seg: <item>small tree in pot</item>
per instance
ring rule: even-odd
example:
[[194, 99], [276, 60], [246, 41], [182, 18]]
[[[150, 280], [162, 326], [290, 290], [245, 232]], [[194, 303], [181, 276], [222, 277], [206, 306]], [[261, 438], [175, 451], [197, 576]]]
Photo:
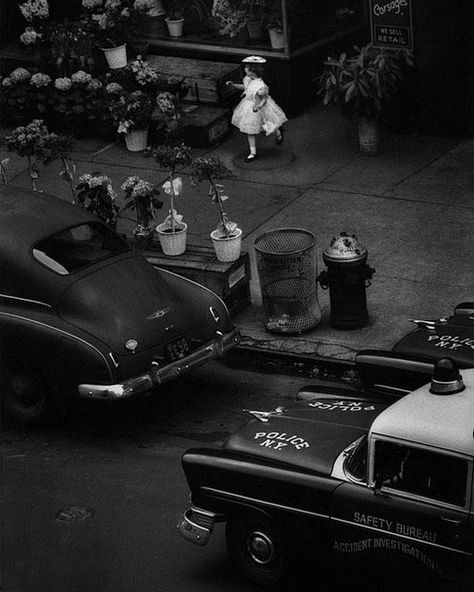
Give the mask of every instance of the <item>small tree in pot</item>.
[[228, 198], [223, 185], [215, 181], [219, 179], [231, 178], [235, 176], [230, 169], [224, 164], [218, 156], [208, 157], [197, 157], [192, 160], [192, 170], [191, 183], [195, 188], [203, 181], [209, 182], [209, 194], [212, 202], [217, 204], [219, 209], [220, 219], [216, 229], [210, 233], [216, 253], [216, 257], [221, 261], [233, 261], [238, 259], [240, 255], [242, 230], [238, 227], [237, 223], [230, 221], [227, 215], [224, 211], [223, 204]]
[[329, 57], [324, 62], [325, 68], [323, 73], [318, 79], [318, 94], [323, 96], [323, 104], [327, 105], [331, 103], [342, 105], [344, 113], [349, 116], [359, 118], [359, 140], [361, 151], [368, 154], [378, 153], [379, 132], [378, 127], [379, 118], [388, 99], [397, 91], [405, 73], [405, 66], [413, 66], [413, 55], [411, 51], [406, 49], [391, 49], [376, 47], [369, 44], [361, 48], [354, 46], [355, 53], [350, 57], [344, 52], [338, 57]]

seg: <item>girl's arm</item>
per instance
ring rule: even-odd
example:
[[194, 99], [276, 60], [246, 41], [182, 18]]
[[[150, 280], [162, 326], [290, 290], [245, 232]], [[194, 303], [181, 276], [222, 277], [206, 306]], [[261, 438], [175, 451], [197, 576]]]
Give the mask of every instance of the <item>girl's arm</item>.
[[229, 80], [229, 81], [226, 82], [227, 85], [233, 87], [231, 88], [239, 90], [243, 91], [245, 87], [244, 88], [244, 84], [238, 84], [233, 82]]
[[253, 111], [256, 112], [260, 110], [266, 103], [267, 102], [268, 92], [266, 87], [264, 87], [260, 89], [255, 93], [254, 100]]

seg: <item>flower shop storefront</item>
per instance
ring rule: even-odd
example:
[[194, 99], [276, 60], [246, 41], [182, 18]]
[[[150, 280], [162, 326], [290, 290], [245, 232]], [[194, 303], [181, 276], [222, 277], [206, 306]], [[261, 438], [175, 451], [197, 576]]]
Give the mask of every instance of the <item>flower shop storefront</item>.
[[[268, 63], [267, 76], [272, 90], [290, 117], [315, 100], [311, 80], [321, 72], [323, 58], [329, 53], [366, 40], [367, 30], [365, 0], [243, 0], [111, 0], [73, 0], [67, 4], [48, 0], [27, 0], [21, 15], [17, 5], [0, 6], [0, 22], [9, 22], [10, 26], [3, 31], [0, 53], [3, 77], [15, 66], [35, 63], [42, 72], [47, 64], [51, 70], [46, 73], [67, 76], [80, 69], [92, 73], [95, 69], [107, 69], [105, 55], [112, 47], [126, 44], [128, 60], [147, 55], [199, 60], [237, 65], [248, 54], [257, 54], [266, 58]], [[179, 77], [182, 68], [167, 73]], [[43, 51], [47, 44], [50, 56]]]

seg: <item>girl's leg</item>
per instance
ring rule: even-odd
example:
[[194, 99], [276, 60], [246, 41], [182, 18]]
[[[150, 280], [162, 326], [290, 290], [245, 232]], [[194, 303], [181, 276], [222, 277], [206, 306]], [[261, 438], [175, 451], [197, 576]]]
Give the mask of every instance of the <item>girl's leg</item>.
[[255, 159], [256, 157], [256, 135], [250, 134], [247, 135], [249, 147], [250, 152], [248, 156], [244, 159], [248, 162]]

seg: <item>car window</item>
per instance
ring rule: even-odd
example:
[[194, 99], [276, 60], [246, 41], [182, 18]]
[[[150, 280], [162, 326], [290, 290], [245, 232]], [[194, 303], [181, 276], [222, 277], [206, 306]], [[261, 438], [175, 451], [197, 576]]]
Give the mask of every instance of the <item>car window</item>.
[[344, 464], [344, 468], [349, 477], [357, 481], [365, 481], [366, 479], [367, 453], [368, 449], [366, 436], [364, 436], [357, 444], [347, 457]]
[[76, 271], [86, 266], [109, 257], [128, 250], [128, 244], [105, 225], [88, 223], [79, 225], [65, 230], [50, 236], [37, 243], [33, 249], [33, 255], [35, 259], [53, 271], [62, 275], [66, 275]]
[[418, 495], [458, 506], [465, 506], [466, 494], [468, 467], [467, 461], [459, 457], [420, 448], [383, 441], [376, 441], [375, 446], [375, 475], [377, 480], [387, 487], [408, 493]]

